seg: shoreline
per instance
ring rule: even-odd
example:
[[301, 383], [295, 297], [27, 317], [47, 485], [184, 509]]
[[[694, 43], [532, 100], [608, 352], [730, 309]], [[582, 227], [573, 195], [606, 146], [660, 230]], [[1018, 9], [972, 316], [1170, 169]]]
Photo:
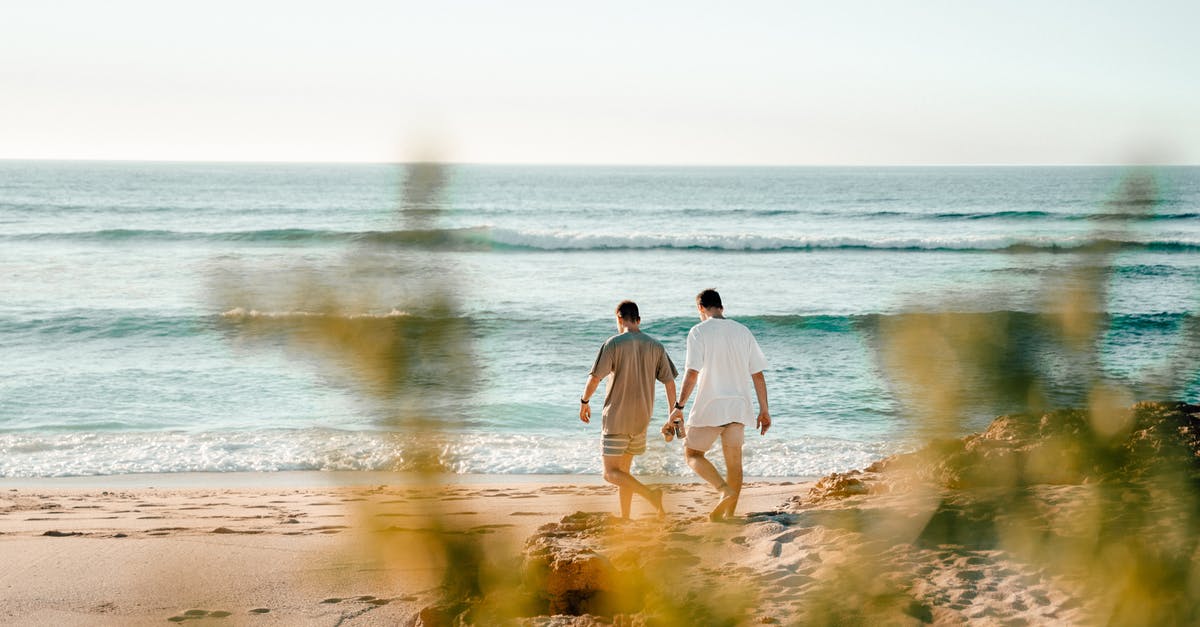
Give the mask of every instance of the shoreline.
[[[600, 474], [465, 474], [443, 473], [424, 475], [408, 472], [372, 471], [299, 471], [250, 472], [227, 472], [135, 473], [131, 474], [52, 477], [0, 477], [0, 490], [17, 489], [57, 489], [74, 490], [103, 489], [189, 489], [212, 488], [260, 489], [291, 488], [347, 488], [381, 486], [464, 485], [571, 485], [608, 486]], [[700, 478], [693, 476], [659, 476], [635, 474], [638, 479], [651, 484], [677, 485], [704, 484]], [[745, 483], [809, 484], [819, 480], [818, 476], [788, 477], [747, 477]]]
[[673, 478], [660, 482], [667, 514], [659, 517], [646, 500], [634, 498], [631, 519], [616, 519], [617, 490], [596, 476], [405, 475], [400, 473], [248, 473], [169, 475], [103, 477], [42, 479], [33, 487], [0, 482], [0, 549], [7, 564], [0, 576], [0, 623], [7, 625], [145, 625], [198, 620], [205, 624], [280, 625], [510, 624], [569, 627], [656, 620], [694, 624], [1175, 624], [1191, 607], [1188, 572], [1194, 572], [1192, 529], [1200, 452], [1200, 406], [1176, 402], [1141, 402], [1125, 413], [1130, 431], [1105, 452], [1121, 464], [1097, 464], [1081, 444], [1093, 423], [1085, 410], [1057, 410], [1038, 417], [1000, 416], [983, 432], [882, 460], [861, 471], [830, 475], [815, 482], [747, 480], [735, 518], [714, 522], [707, 516], [721, 496], [704, 483]]

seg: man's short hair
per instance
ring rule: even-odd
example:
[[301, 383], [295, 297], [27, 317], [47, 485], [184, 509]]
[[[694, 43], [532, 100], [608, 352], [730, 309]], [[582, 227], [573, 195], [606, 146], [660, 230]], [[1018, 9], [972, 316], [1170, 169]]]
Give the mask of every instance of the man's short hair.
[[636, 303], [630, 300], [624, 300], [617, 305], [616, 314], [622, 319], [631, 322], [636, 322], [640, 321], [640, 315], [638, 307]]
[[723, 309], [723, 305], [719, 293], [714, 289], [709, 288], [704, 290], [697, 295], [696, 301], [699, 306], [706, 309], [711, 308], [718, 308]]

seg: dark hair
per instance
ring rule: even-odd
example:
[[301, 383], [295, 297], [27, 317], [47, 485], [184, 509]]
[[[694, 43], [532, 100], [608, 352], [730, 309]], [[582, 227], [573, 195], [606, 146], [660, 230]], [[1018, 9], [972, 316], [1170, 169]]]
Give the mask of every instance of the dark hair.
[[622, 319], [631, 322], [636, 322], [640, 321], [640, 315], [638, 307], [636, 303], [630, 300], [624, 300], [617, 305], [616, 314]]
[[710, 288], [704, 290], [697, 295], [696, 300], [697, 304], [705, 309], [712, 308], [718, 308], [723, 309], [723, 305], [719, 293], [714, 289]]

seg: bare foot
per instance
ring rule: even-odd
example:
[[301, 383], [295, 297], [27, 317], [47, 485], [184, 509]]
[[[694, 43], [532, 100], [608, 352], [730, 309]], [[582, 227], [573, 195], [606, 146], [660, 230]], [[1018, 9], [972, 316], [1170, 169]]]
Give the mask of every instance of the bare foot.
[[736, 493], [730, 488], [726, 486], [720, 489], [721, 498], [716, 507], [710, 512], [709, 517], [710, 521], [717, 522], [732, 514], [732, 507], [736, 501]]
[[666, 513], [663, 503], [663, 490], [655, 488], [649, 490], [650, 496], [650, 502], [656, 509], [660, 518], [664, 517]]

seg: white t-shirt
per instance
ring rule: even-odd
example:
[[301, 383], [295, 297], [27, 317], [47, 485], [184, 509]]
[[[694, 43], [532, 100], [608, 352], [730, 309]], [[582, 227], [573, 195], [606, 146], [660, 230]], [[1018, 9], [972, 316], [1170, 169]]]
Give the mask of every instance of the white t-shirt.
[[685, 369], [699, 371], [695, 400], [688, 417], [688, 426], [721, 426], [732, 422], [751, 423], [756, 416], [753, 404], [755, 397], [751, 375], [763, 371], [767, 365], [765, 357], [752, 333], [740, 323], [724, 318], [710, 318], [693, 327], [688, 333]]

